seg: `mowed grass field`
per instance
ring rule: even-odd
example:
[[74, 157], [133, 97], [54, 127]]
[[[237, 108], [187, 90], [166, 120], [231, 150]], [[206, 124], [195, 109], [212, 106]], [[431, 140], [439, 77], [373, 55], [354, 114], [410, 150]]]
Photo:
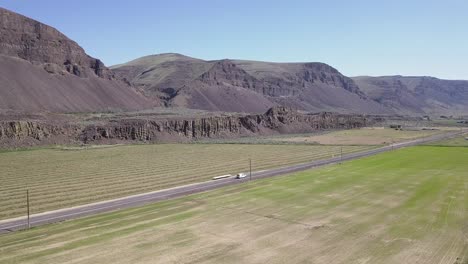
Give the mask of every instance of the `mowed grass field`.
[[286, 176], [249, 182], [183, 198], [46, 226], [0, 236], [0, 263], [245, 263], [384, 263], [468, 264], [468, 149], [461, 147], [443, 147], [419, 146], [385, 153], [362, 159]]
[[[251, 158], [253, 171], [296, 164], [331, 157], [340, 153], [340, 147], [333, 146], [281, 145], [185, 144], [160, 144], [158, 145], [137, 145], [93, 147], [89, 148], [43, 149], [0, 153], [0, 219], [4, 219], [24, 215], [26, 211], [26, 188], [30, 191], [31, 212], [36, 213], [152, 191], [208, 180], [215, 176], [249, 171], [249, 158]], [[347, 153], [359, 151], [370, 148], [365, 146], [344, 146], [342, 152]]]

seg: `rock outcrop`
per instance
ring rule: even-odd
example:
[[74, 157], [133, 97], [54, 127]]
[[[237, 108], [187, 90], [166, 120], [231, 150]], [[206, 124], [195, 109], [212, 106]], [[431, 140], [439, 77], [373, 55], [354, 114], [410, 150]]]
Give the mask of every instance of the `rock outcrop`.
[[0, 143], [5, 146], [63, 143], [90, 143], [94, 144], [114, 142], [132, 142], [136, 141], [147, 142], [187, 141], [206, 138], [234, 138], [244, 136], [281, 134], [290, 133], [302, 133], [328, 129], [345, 129], [361, 127], [371, 124], [374, 120], [361, 115], [348, 115], [332, 113], [302, 114], [285, 107], [276, 107], [269, 110], [264, 114], [254, 115], [222, 116], [215, 116], [185, 119], [141, 119], [99, 120], [87, 125], [77, 125], [70, 122], [54, 123], [39, 121], [6, 121], [0, 122]]
[[48, 121], [47, 122], [41, 121], [0, 121], [0, 147], [19, 147], [54, 144], [68, 144], [77, 143], [76, 139], [80, 135], [81, 129], [79, 126], [69, 123], [55, 123]]
[[215, 62], [211, 68], [196, 79], [208, 85], [216, 85], [214, 86], [227, 85], [236, 87], [240, 87], [253, 90], [257, 92], [261, 92], [264, 84], [237, 66], [236, 64], [229, 60], [222, 60]]

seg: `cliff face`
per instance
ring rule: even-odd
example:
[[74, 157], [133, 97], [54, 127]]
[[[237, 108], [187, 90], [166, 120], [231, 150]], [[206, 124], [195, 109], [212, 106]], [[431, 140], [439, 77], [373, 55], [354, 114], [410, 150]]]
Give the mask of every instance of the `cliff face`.
[[66, 123], [64, 124], [51, 124], [47, 122], [39, 121], [2, 121], [0, 124], [0, 147], [19, 147], [52, 144], [60, 144], [75, 143], [78, 136], [81, 130], [79, 126]]
[[240, 87], [253, 90], [259, 93], [264, 88], [264, 84], [259, 81], [240, 68], [230, 60], [220, 60], [222, 61], [215, 62], [212, 68], [196, 79], [208, 85], [220, 86], [221, 85], [227, 85], [236, 87]]
[[162, 120], [158, 121], [150, 120], [130, 120], [119, 122], [112, 122], [102, 125], [91, 125], [86, 127], [83, 131], [80, 138], [84, 142], [94, 142], [106, 139], [146, 141], [164, 140], [170, 138], [191, 139], [195, 138], [214, 137], [230, 136], [234, 134], [240, 134], [242, 128], [237, 119], [229, 117], [211, 117], [191, 120]]
[[94, 74], [102, 78], [109, 79], [113, 78], [112, 72], [98, 59], [93, 58], [87, 55], [83, 49], [75, 42], [71, 40], [54, 28], [41, 23], [21, 15], [16, 14], [7, 10], [0, 8], [0, 34], [0, 54], [20, 58], [38, 64], [44, 64], [43, 67], [50, 72], [64, 71], [80, 77], [86, 77], [90, 74]]
[[320, 63], [288, 63], [280, 64], [260, 62], [236, 61], [238, 67], [255, 78], [261, 85], [261, 93], [274, 98], [276, 97], [295, 96], [299, 95], [306, 90], [310, 90], [321, 85], [329, 87], [333, 87], [347, 91], [358, 96], [362, 99], [366, 99], [366, 96], [360, 90], [353, 80], [343, 75], [336, 69], [326, 64]]
[[0, 122], [0, 145], [7, 146], [23, 146], [47, 144], [82, 143], [90, 143], [94, 144], [114, 142], [131, 142], [135, 141], [148, 142], [187, 141], [205, 138], [234, 138], [242, 136], [265, 135], [288, 133], [303, 133], [326, 129], [345, 129], [363, 127], [374, 121], [360, 115], [345, 115], [333, 113], [301, 114], [285, 107], [274, 107], [264, 114], [256, 115], [232, 116], [215, 116], [202, 118], [182, 119], [171, 119], [153, 120], [149, 119], [115, 120], [100, 121], [89, 125], [74, 125], [67, 122], [52, 124], [41, 121], [6, 121]]

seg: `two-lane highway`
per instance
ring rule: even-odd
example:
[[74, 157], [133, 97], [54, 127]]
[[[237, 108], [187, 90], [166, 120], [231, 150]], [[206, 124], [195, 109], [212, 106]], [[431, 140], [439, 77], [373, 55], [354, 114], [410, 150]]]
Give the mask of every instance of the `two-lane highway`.
[[[249, 177], [238, 179], [232, 177], [214, 181], [210, 181], [184, 186], [143, 194], [130, 196], [118, 199], [96, 203], [38, 214], [32, 215], [30, 219], [31, 226], [37, 226], [92, 215], [100, 213], [138, 206], [159, 201], [175, 198], [206, 191], [234, 184], [238, 184], [249, 181]], [[464, 132], [452, 132], [395, 144], [357, 153], [348, 154], [328, 159], [315, 161], [307, 163], [280, 168], [261, 171], [252, 173], [252, 179], [258, 179], [282, 175], [305, 170], [320, 166], [361, 158], [396, 149], [439, 140], [456, 136]], [[0, 221], [0, 234], [27, 228], [27, 220], [25, 216], [20, 218], [10, 219]]]

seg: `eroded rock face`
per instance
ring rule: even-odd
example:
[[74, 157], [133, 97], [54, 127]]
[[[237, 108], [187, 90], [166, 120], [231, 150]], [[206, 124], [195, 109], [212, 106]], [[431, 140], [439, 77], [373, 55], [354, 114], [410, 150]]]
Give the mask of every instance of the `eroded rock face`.
[[52, 124], [40, 121], [2, 121], [0, 124], [0, 147], [18, 147], [53, 144], [66, 144], [75, 143], [81, 131], [80, 127], [75, 125], [66, 123], [64, 124]]
[[305, 81], [310, 83], [319, 82], [333, 86], [342, 88], [350, 92], [357, 94], [362, 98], [366, 98], [365, 94], [364, 94], [354, 82], [353, 80], [343, 75], [334, 68], [326, 64], [320, 63], [305, 63], [303, 69], [303, 70], [299, 72], [299, 80], [301, 79]]
[[346, 129], [366, 126], [371, 121], [364, 116], [358, 115], [347, 115], [332, 113], [322, 113], [309, 115], [301, 114], [288, 108], [282, 107], [275, 107], [260, 115], [250, 115], [234, 117], [216, 117], [200, 118], [189, 120], [160, 120], [156, 121], [142, 120], [129, 120], [122, 122], [110, 122], [104, 125], [91, 125], [86, 127], [81, 135], [81, 140], [86, 143], [106, 139], [149, 141], [164, 139], [168, 136], [187, 139], [214, 138], [230, 138], [249, 135], [263, 135], [283, 133], [300, 133], [309, 132], [326, 129]]
[[0, 144], [5, 145], [20, 145], [25, 142], [29, 145], [64, 143], [90, 143], [95, 144], [113, 142], [128, 142], [137, 141], [146, 142], [187, 141], [205, 138], [234, 138], [242, 136], [267, 135], [293, 133], [304, 133], [327, 129], [346, 129], [363, 127], [372, 124], [374, 118], [370, 118], [360, 115], [349, 115], [332, 113], [302, 114], [285, 107], [276, 107], [269, 110], [264, 114], [237, 116], [217, 116], [188, 119], [163, 119], [159, 120], [143, 119], [98, 121], [89, 125], [79, 125], [70, 123], [52, 124], [40, 121], [6, 121], [0, 122]]
[[314, 89], [315, 86], [319, 85], [323, 85], [331, 87], [335, 87], [346, 90], [364, 99], [366, 98], [365, 94], [361, 92], [359, 88], [353, 81], [353, 80], [343, 75], [334, 68], [326, 64], [320, 63], [307, 63], [299, 64], [285, 65], [283, 71], [276, 73], [265, 73], [258, 70], [249, 72], [262, 84], [260, 92], [273, 98], [285, 96], [295, 96], [300, 94], [307, 90]]
[[254, 90], [258, 91], [263, 88], [263, 84], [240, 68], [230, 60], [222, 60], [215, 63], [211, 69], [204, 73], [199, 77], [197, 79], [209, 85], [230, 85]]
[[214, 64], [210, 70], [201, 75], [198, 79], [210, 85], [233, 85], [231, 86], [246, 88], [270, 97], [294, 96], [311, 87], [318, 84], [326, 85], [343, 89], [358, 95], [362, 98], [366, 98], [365, 94], [358, 87], [353, 80], [341, 74], [334, 68], [326, 64], [320, 63], [307, 63], [294, 65], [288, 74], [280, 77], [272, 75], [268, 76], [257, 76], [257, 78], [250, 74], [240, 67], [234, 62], [230, 60], [220, 60]]
[[237, 118], [225, 117], [212, 117], [189, 120], [163, 120], [159, 121], [141, 120], [129, 120], [121, 122], [112, 122], [105, 125], [92, 125], [85, 128], [80, 138], [84, 142], [97, 141], [105, 139], [148, 141], [161, 140], [168, 136], [172, 136], [172, 138], [182, 138], [189, 139], [209, 137], [217, 137], [239, 135], [242, 128]]
[[87, 77], [90, 73], [106, 79], [112, 79], [114, 74], [99, 60], [88, 56], [82, 48], [75, 42], [71, 40], [57, 30], [51, 27], [34, 20], [7, 10], [0, 7], [0, 54], [8, 56], [17, 57], [31, 62], [34, 64], [43, 64], [46, 71], [50, 73], [62, 73], [66, 72], [81, 77]]

